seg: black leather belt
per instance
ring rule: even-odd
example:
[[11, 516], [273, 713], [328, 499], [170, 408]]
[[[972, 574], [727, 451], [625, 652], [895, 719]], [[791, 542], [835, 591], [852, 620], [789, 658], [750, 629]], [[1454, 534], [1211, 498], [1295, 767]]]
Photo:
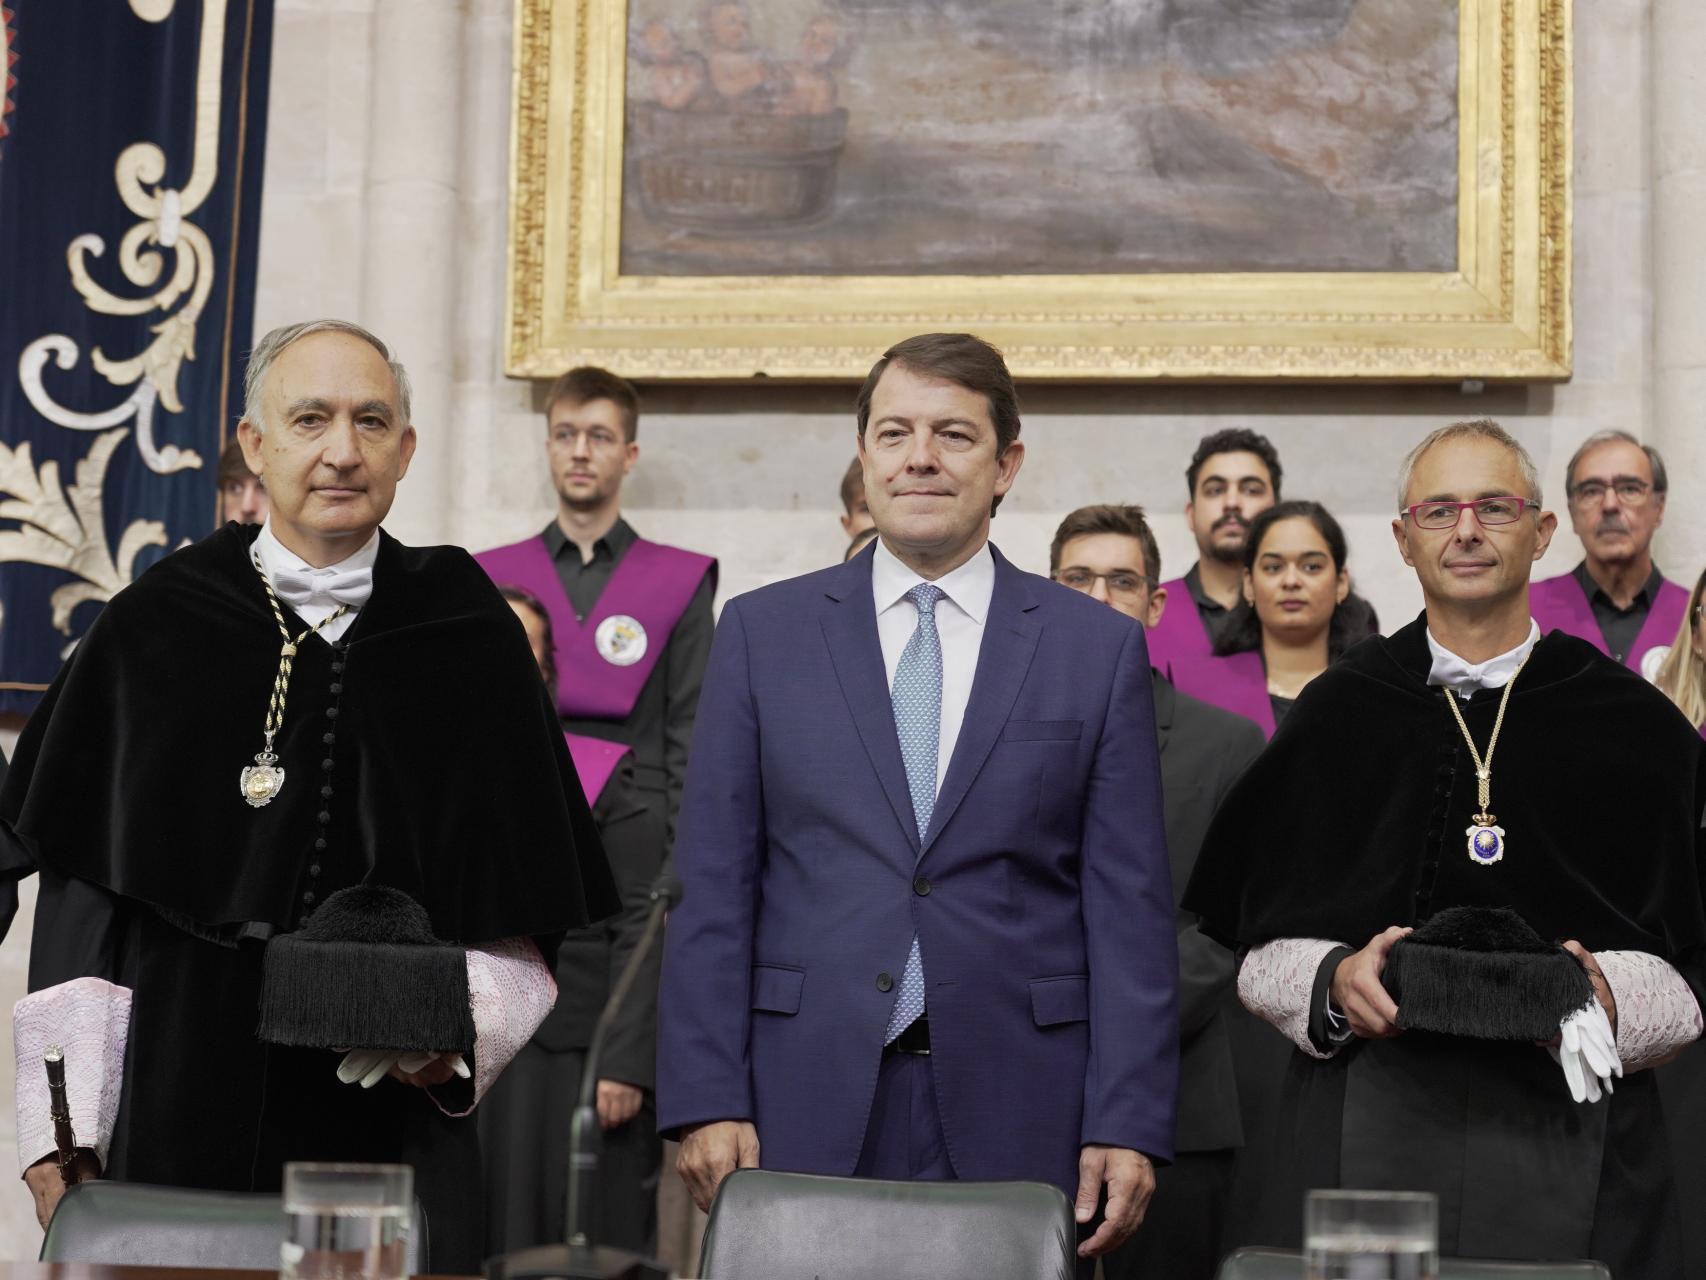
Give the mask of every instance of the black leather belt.
[[928, 1020], [927, 1016], [921, 1016], [912, 1023], [892, 1042], [885, 1047], [885, 1052], [928, 1056], [931, 1052], [931, 1046]]

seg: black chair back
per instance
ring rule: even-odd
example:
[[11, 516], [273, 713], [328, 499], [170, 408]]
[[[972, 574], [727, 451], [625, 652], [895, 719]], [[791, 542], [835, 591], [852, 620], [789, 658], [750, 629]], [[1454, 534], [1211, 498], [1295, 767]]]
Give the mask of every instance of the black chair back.
[[1031, 1182], [894, 1182], [741, 1169], [724, 1180], [712, 1206], [699, 1273], [708, 1280], [867, 1280], [871, 1277], [900, 1280], [910, 1277], [975, 1276], [982, 1280], [1074, 1280], [1076, 1260], [1076, 1230], [1069, 1202], [1057, 1187]]
[[[43, 1240], [40, 1256], [42, 1262], [158, 1266], [162, 1267], [278, 1270], [285, 1228], [281, 1199], [277, 1193], [231, 1193], [98, 1180], [69, 1187], [60, 1201]], [[407, 1243], [407, 1268], [412, 1275], [428, 1271], [427, 1223], [417, 1201], [414, 1224]]]
[[[1437, 1280], [1612, 1280], [1609, 1269], [1594, 1261], [1525, 1262], [1440, 1258]], [[1302, 1275], [1302, 1254], [1295, 1251], [1261, 1248], [1240, 1248], [1222, 1262], [1216, 1280], [1298, 1280]]]

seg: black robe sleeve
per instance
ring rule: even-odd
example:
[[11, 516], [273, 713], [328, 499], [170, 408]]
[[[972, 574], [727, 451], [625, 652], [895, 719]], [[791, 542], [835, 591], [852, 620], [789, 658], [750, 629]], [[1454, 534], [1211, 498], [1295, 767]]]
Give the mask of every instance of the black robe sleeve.
[[717, 572], [713, 567], [701, 580], [669, 640], [664, 659], [666, 680], [665, 699], [664, 752], [668, 806], [667, 839], [673, 840], [684, 784], [698, 701], [709, 656], [714, 625], [712, 607]]
[[[656, 811], [648, 807], [633, 785], [630, 766], [625, 762], [624, 774], [612, 779], [595, 811], [623, 903], [622, 911], [604, 926], [611, 932], [605, 999], [636, 950], [651, 910], [650, 890], [664, 862], [664, 832]], [[654, 942], [606, 1042], [600, 1065], [600, 1076], [650, 1090], [655, 1086], [658, 990], [663, 952], [661, 936]]]

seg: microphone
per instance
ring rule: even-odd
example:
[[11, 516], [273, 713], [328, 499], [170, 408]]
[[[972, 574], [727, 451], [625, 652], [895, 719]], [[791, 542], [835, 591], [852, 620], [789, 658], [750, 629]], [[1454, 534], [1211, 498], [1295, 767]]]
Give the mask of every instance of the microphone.
[[566, 1212], [567, 1245], [545, 1246], [494, 1257], [485, 1264], [486, 1280], [667, 1280], [669, 1272], [662, 1264], [619, 1250], [597, 1247], [592, 1239], [593, 1195], [602, 1149], [602, 1135], [596, 1111], [596, 1089], [599, 1063], [608, 1035], [660, 934], [667, 911], [682, 901], [683, 886], [666, 865], [649, 888], [650, 909], [643, 933], [613, 987], [597, 1021], [585, 1057], [579, 1097], [572, 1117]]

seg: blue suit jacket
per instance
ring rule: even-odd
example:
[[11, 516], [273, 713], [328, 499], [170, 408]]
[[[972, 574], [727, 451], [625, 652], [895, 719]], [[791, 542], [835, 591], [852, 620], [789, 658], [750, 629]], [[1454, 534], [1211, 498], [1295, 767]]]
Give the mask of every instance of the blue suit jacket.
[[952, 1163], [961, 1179], [1043, 1179], [1075, 1194], [1079, 1146], [1104, 1143], [1171, 1158], [1177, 1076], [1176, 947], [1147, 652], [1141, 627], [1101, 603], [1013, 567], [997, 553], [995, 584], [968, 709], [924, 840], [917, 833], [878, 640], [868, 550], [846, 564], [743, 595], [727, 604], [716, 633], [699, 707], [674, 857], [686, 895], [669, 920], [660, 1007], [658, 1111], [664, 1131], [718, 1119], [754, 1121], [765, 1168], [850, 1175], [860, 1155], [891, 1009], [914, 931], [921, 941], [939, 1109]]

